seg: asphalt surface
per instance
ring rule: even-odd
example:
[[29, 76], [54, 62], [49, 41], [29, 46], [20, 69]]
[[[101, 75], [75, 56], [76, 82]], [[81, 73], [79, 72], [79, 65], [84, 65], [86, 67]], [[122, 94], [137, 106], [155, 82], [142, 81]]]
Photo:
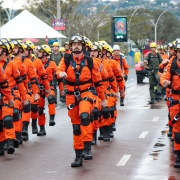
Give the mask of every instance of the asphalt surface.
[[56, 126], [52, 127], [48, 127], [48, 115], [46, 129], [47, 135], [43, 137], [39, 137], [31, 134], [31, 127], [29, 127], [30, 136], [29, 141], [20, 146], [13, 155], [5, 155], [4, 157], [0, 157], [0, 179], [9, 180], [137, 180], [180, 180], [180, 169], [174, 169], [175, 156], [173, 152], [172, 143], [167, 136], [168, 127], [166, 126], [167, 122], [167, 110], [164, 100], [160, 101], [153, 105], [152, 106], [148, 104], [149, 98], [148, 83], [148, 79], [145, 79], [143, 84], [137, 85], [135, 71], [131, 69], [128, 81], [127, 83], [125, 105], [124, 107], [120, 107], [118, 102], [117, 106], [119, 114], [116, 123], [117, 131], [113, 133], [116, 137], [109, 142], [98, 141], [97, 145], [92, 147], [93, 155], [93, 160], [83, 162], [83, 167], [77, 168], [71, 168], [70, 165], [74, 159], [75, 155], [73, 148], [72, 137], [72, 126], [67, 115], [67, 110], [64, 104], [60, 104], [57, 108], [56, 119]]

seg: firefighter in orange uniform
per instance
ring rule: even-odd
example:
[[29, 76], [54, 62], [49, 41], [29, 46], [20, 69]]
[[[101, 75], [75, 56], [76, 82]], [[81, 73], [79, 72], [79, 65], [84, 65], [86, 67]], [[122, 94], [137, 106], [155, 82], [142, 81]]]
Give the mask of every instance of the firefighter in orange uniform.
[[93, 130], [92, 123], [93, 119], [92, 116], [92, 112], [94, 108], [94, 96], [91, 90], [92, 86], [94, 85], [99, 96], [102, 100], [102, 106], [105, 107], [107, 106], [106, 97], [105, 99], [104, 89], [101, 83], [101, 76], [96, 63], [93, 63], [93, 59], [89, 57], [84, 55], [83, 50], [85, 43], [83, 37], [79, 35], [75, 35], [70, 38], [70, 43], [72, 47], [72, 55], [66, 53], [64, 57], [61, 61], [59, 66], [58, 66], [56, 74], [61, 78], [66, 77], [66, 87], [67, 91], [66, 98], [66, 104], [68, 108], [68, 114], [71, 119], [73, 126], [74, 142], [74, 146], [76, 157], [74, 161], [71, 165], [71, 167], [78, 167], [82, 166], [82, 154], [84, 150], [84, 159], [87, 160], [93, 158], [91, 150], [91, 145]]
[[[33, 53], [34, 48], [35, 48], [33, 43], [32, 42], [28, 40], [27, 42], [26, 40], [27, 49], [26, 47], [25, 53], [26, 57], [30, 59], [32, 62], [35, 68], [36, 76], [38, 80], [38, 82], [41, 82], [44, 87], [46, 94], [49, 94], [51, 90], [50, 89], [49, 83], [46, 71], [43, 64], [40, 59], [36, 58], [34, 54]], [[34, 102], [34, 96], [32, 96], [31, 103], [31, 109], [32, 127], [32, 134], [37, 134], [38, 132], [37, 122], [38, 116], [38, 101]], [[54, 123], [53, 121], [52, 123], [50, 118], [49, 124], [50, 126], [54, 125]]]
[[[122, 72], [125, 80], [126, 82], [128, 78], [129, 68], [129, 67], [125, 58], [125, 57], [120, 54], [120, 49], [119, 45], [114, 45], [113, 48], [114, 56], [112, 56], [112, 59], [116, 60], [120, 66]], [[120, 105], [123, 106], [124, 106], [124, 102], [125, 92], [123, 97], [121, 94], [120, 101]]]
[[[10, 47], [9, 46], [4, 40], [0, 41], [1, 54], [0, 59], [0, 64], [3, 68], [7, 78], [9, 85], [9, 86], [11, 89], [11, 94], [13, 95], [14, 99], [16, 98], [20, 98], [20, 95], [22, 96], [24, 106], [28, 105], [29, 103], [26, 96], [26, 89], [24, 86], [22, 78], [18, 69], [15, 62], [12, 60], [10, 60], [6, 57], [8, 56]], [[16, 127], [16, 123], [15, 122], [19, 121], [20, 117], [19, 112], [19, 103], [14, 104], [14, 109], [7, 106], [7, 100], [3, 99], [2, 108], [2, 117], [4, 121], [4, 124], [6, 128], [7, 148], [7, 150], [8, 154], [12, 154], [15, 152], [14, 147], [18, 147], [19, 145], [19, 141], [15, 139], [18, 139], [19, 137], [19, 132], [20, 134], [18, 127], [14, 128], [13, 124], [13, 120], [14, 120], [14, 124]], [[15, 90], [18, 90], [18, 92], [15, 92]], [[15, 134], [15, 130], [16, 132], [16, 137]]]
[[56, 98], [54, 86], [53, 81], [53, 77], [55, 74], [56, 70], [56, 66], [55, 62], [50, 60], [51, 59], [47, 57], [50, 56], [51, 52], [51, 48], [47, 45], [41, 45], [38, 51], [38, 57], [42, 62], [46, 71], [50, 87], [50, 93], [46, 91], [42, 80], [40, 82], [40, 99], [38, 105], [39, 112], [38, 119], [38, 123], [40, 127], [40, 130], [37, 135], [39, 136], [43, 136], [46, 135], [45, 126], [45, 124], [46, 120], [44, 111], [45, 103], [45, 97], [47, 97], [48, 102], [48, 106], [50, 118], [49, 123], [50, 126], [54, 126], [55, 124], [55, 113], [56, 115], [55, 106], [56, 106], [55, 103]]
[[[125, 87], [125, 83], [122, 72], [120, 67], [120, 63], [119, 65], [118, 62], [112, 59], [111, 60], [112, 53], [113, 55], [113, 50], [111, 46], [110, 45], [107, 53], [107, 57], [108, 57], [110, 61], [109, 61], [111, 65], [112, 70], [114, 74], [115, 78], [116, 79], [120, 94], [121, 97], [124, 97], [125, 96], [124, 92], [125, 93], [124, 91]], [[115, 108], [114, 106], [115, 110], [111, 116], [113, 116], [112, 121], [112, 125], [110, 129], [111, 134], [110, 135], [112, 138], [113, 136], [113, 131], [117, 130], [116, 129], [115, 125], [115, 121], [117, 117], [117, 111], [116, 106]]]
[[162, 75], [161, 74], [160, 81], [161, 85], [164, 87], [171, 85], [171, 93], [170, 98], [171, 96], [170, 107], [170, 113], [172, 125], [174, 140], [174, 149], [177, 153], [177, 160], [175, 164], [174, 165], [175, 168], [180, 168], [180, 119], [179, 121], [180, 113], [180, 103], [179, 105], [180, 99], [180, 88], [179, 90], [180, 84], [180, 80], [179, 82], [180, 74], [180, 43], [177, 43], [175, 46], [176, 57], [173, 59], [172, 63], [168, 69], [167, 67], [167, 72]]
[[[24, 66], [27, 74], [27, 80], [29, 81], [30, 87], [25, 87], [27, 88], [27, 92], [26, 95], [29, 101], [30, 102], [31, 100], [32, 99], [31, 97], [32, 93], [34, 97], [34, 102], [38, 101], [39, 99], [39, 97], [38, 92], [39, 94], [38, 80], [37, 80], [34, 66], [31, 60], [25, 57], [27, 56], [24, 53], [27, 47], [27, 45], [21, 42], [23, 41], [19, 40], [15, 40], [13, 41], [14, 45], [14, 51], [13, 49], [14, 60], [16, 63], [18, 68]], [[22, 117], [23, 126], [22, 131], [22, 136], [24, 141], [26, 141], [29, 139], [28, 130], [28, 126], [30, 122], [31, 114], [31, 112], [30, 103], [29, 104], [25, 106], [23, 106]]]

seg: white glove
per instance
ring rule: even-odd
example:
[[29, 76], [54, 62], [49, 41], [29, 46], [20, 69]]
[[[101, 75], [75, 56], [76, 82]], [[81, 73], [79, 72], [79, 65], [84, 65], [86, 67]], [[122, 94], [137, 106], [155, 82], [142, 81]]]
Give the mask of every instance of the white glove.
[[67, 76], [66, 72], [60, 72], [60, 75], [59, 73], [60, 78], [67, 77]]
[[107, 102], [105, 98], [104, 101], [103, 99], [101, 103], [102, 107], [107, 107]]

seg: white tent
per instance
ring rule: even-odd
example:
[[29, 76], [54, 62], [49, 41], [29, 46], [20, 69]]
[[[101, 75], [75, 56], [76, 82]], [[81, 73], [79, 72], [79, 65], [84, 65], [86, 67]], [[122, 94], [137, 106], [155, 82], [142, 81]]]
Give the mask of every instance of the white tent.
[[25, 10], [22, 12], [10, 21], [1, 27], [0, 32], [0, 38], [20, 39], [27, 38], [46, 38], [46, 36], [49, 38], [65, 38], [67, 37], [63, 35], [58, 32], [42, 21], [28, 11], [26, 10]]

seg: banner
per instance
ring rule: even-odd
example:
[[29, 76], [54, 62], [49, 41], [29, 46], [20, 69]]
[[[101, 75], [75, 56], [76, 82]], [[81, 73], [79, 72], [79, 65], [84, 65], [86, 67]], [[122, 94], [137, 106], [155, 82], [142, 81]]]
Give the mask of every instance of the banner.
[[56, 30], [57, 30], [61, 31], [66, 30], [66, 24], [65, 19], [53, 19], [52, 22], [52, 27]]
[[127, 42], [128, 35], [127, 34], [128, 29], [127, 28], [127, 17], [118, 16], [114, 16], [113, 18], [112, 16], [112, 26], [111, 31], [112, 29], [112, 34], [114, 42]]
[[152, 51], [150, 50], [146, 49], [148, 50], [144, 49], [143, 52], [143, 59]]

